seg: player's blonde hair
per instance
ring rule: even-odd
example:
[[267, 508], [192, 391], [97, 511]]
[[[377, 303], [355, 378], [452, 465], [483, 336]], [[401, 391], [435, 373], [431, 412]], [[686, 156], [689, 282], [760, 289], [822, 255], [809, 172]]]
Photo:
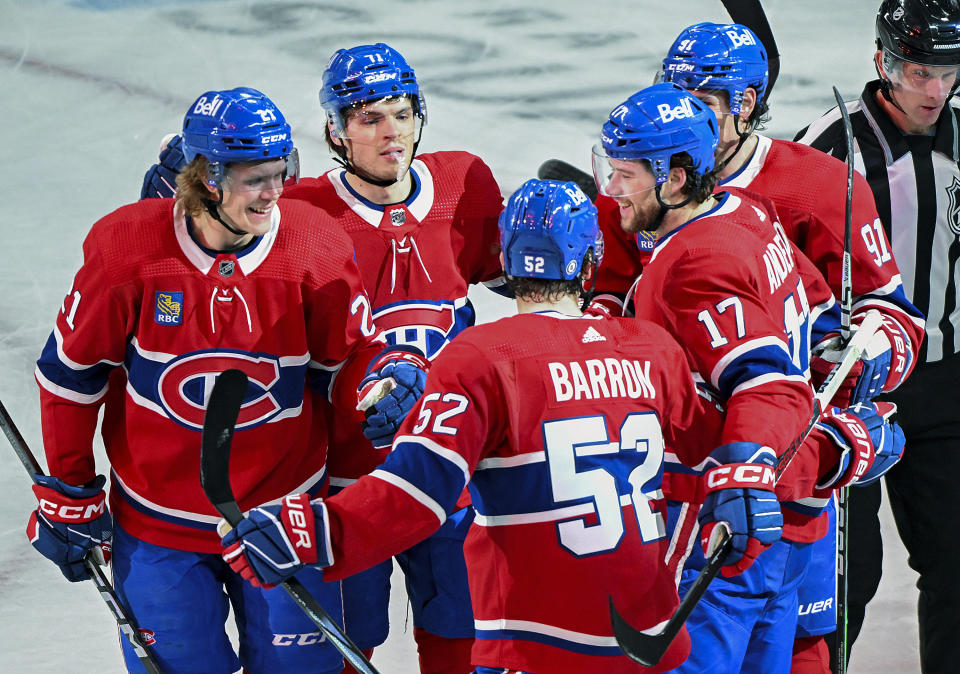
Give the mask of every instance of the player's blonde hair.
[[207, 187], [208, 171], [208, 160], [202, 155], [197, 155], [194, 160], [182, 167], [176, 178], [177, 189], [176, 198], [188, 216], [195, 217], [206, 211], [205, 201], [211, 200], [215, 196]]

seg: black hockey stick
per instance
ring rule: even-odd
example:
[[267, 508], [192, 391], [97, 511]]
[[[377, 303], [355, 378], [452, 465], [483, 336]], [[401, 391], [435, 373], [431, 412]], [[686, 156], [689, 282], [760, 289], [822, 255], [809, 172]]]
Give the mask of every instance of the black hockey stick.
[[[833, 91], [841, 114], [847, 147], [847, 186], [845, 212], [844, 247], [843, 251], [841, 285], [841, 322], [842, 338], [846, 341], [850, 340], [852, 306], [852, 221], [854, 166], [854, 139], [851, 120], [845, 102], [835, 85]], [[848, 596], [847, 570], [849, 537], [847, 522], [849, 511], [849, 487], [843, 487], [838, 491], [837, 518], [837, 651], [838, 674], [845, 674], [847, 666], [847, 624]]]
[[[650, 668], [657, 664], [682, 628], [687, 618], [705, 593], [710, 583], [719, 572], [732, 544], [732, 539], [728, 534], [714, 550], [675, 612], [660, 632], [652, 634], [645, 633], [632, 627], [618, 614], [611, 597], [610, 601], [611, 621], [616, 639], [622, 651], [632, 659]], [[847, 374], [860, 357], [868, 341], [880, 326], [881, 317], [878, 312], [871, 310], [866, 314], [859, 330], [849, 342], [840, 359], [821, 385], [814, 400], [811, 418], [804, 430], [779, 458], [774, 475], [779, 480], [820, 417], [822, 411], [829, 403]]]
[[[84, 564], [99, 593], [113, 615], [120, 630], [128, 640], [134, 652], [148, 674], [163, 674], [160, 666], [148, 649], [135, 623], [125, 610], [111, 583], [89, 553], [84, 560]], [[31, 477], [44, 475], [44, 471], [29, 448], [5, 407], [0, 401], [0, 426], [21, 462]]]
[[572, 181], [577, 184], [584, 193], [591, 201], [595, 201], [598, 195], [598, 188], [592, 175], [560, 159], [548, 159], [541, 164], [537, 172], [537, 177], [542, 180]]
[[[201, 448], [201, 483], [205, 494], [211, 503], [231, 527], [235, 527], [245, 518], [234, 497], [230, 483], [229, 468], [231, 444], [236, 422], [248, 384], [248, 377], [240, 370], [228, 369], [217, 377], [208, 402], [203, 424]], [[293, 577], [279, 584], [291, 597], [351, 666], [360, 674], [380, 674], [319, 603], [297, 579]]]

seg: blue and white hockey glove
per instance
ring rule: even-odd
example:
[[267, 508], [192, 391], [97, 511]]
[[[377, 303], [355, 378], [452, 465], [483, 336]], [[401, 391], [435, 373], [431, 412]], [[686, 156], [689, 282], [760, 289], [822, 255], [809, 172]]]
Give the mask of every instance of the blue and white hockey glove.
[[393, 437], [407, 415], [424, 392], [429, 362], [419, 351], [409, 347], [398, 346], [387, 348], [374, 358], [358, 388], [358, 410], [365, 410], [366, 418], [363, 424], [363, 432], [376, 449], [392, 446]]
[[817, 426], [841, 451], [841, 458], [836, 468], [817, 485], [817, 489], [832, 489], [855, 485], [867, 485], [876, 481], [900, 460], [904, 450], [905, 438], [900, 426], [892, 419], [897, 409], [895, 403], [877, 402], [868, 404], [859, 403], [847, 409], [831, 408], [823, 415]]
[[106, 495], [103, 489], [105, 477], [101, 475], [97, 477], [90, 487], [73, 487], [52, 476], [36, 476], [33, 489], [39, 504], [36, 510], [30, 514], [26, 532], [31, 543], [38, 551], [57, 565], [65, 577], [72, 582], [82, 581], [90, 577], [84, 565], [84, 559], [90, 550], [98, 546], [104, 564], [110, 559], [113, 522], [106, 505]]
[[721, 537], [719, 527], [726, 526], [732, 537], [732, 547], [721, 571], [725, 577], [736, 575], [747, 569], [761, 552], [777, 541], [781, 535], [783, 520], [778, 500], [774, 492], [777, 457], [774, 451], [757, 443], [735, 442], [717, 446], [707, 459], [706, 484], [706, 496], [698, 517], [702, 529], [701, 540], [705, 553], [710, 556]]
[[[883, 392], [895, 389], [902, 381], [909, 370], [911, 353], [906, 335], [900, 326], [893, 320], [884, 315], [882, 325], [867, 345], [859, 361], [853, 366], [833, 398], [834, 403], [843, 408], [861, 402], [869, 402]], [[819, 386], [842, 356], [842, 345], [839, 337], [835, 336], [818, 343], [814, 348], [814, 353], [811, 359], [811, 371], [814, 385]]]
[[[281, 505], [265, 505], [252, 509], [237, 527], [228, 531], [222, 538], [223, 558], [235, 572], [255, 586], [269, 589], [291, 578], [305, 565], [328, 566], [332, 563], [332, 553], [328, 546], [326, 510], [319, 499], [314, 506], [308, 494], [298, 494], [285, 497]], [[222, 521], [220, 531], [229, 526]]]
[[151, 198], [171, 198], [175, 196], [176, 188], [176, 177], [186, 162], [182, 149], [182, 139], [180, 135], [175, 135], [166, 142], [166, 146], [162, 148], [159, 157], [159, 163], [152, 165], [145, 174], [143, 181], [140, 198], [141, 200]]

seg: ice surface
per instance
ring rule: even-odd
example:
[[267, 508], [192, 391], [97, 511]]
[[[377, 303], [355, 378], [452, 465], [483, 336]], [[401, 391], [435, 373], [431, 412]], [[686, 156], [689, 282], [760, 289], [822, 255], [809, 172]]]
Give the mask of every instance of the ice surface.
[[[426, 93], [429, 115], [421, 150], [465, 149], [483, 156], [508, 194], [549, 157], [559, 157], [588, 169], [590, 148], [609, 109], [651, 81], [660, 57], [679, 30], [693, 21], [727, 19], [719, 0], [574, 2], [563, 0], [457, 2], [437, 0], [335, 2], [284, 0], [207, 2], [166, 0], [0, 0], [0, 86], [5, 137], [2, 146], [3, 242], [0, 250], [0, 397], [36, 453], [42, 455], [33, 365], [81, 259], [81, 240], [95, 219], [138, 196], [143, 170], [155, 160], [159, 139], [178, 128], [189, 103], [204, 90], [246, 85], [265, 90], [292, 122], [306, 174], [315, 175], [332, 165], [323, 143], [317, 91], [323, 66], [336, 48], [383, 40], [400, 50], [416, 69]], [[0, 668], [5, 672], [123, 672], [113, 621], [90, 583], [70, 585], [29, 547], [22, 533], [33, 502], [26, 475], [11, 450], [0, 447], [0, 492], [7, 494], [0, 516]], [[873, 74], [871, 63], [875, 1], [767, 0], [765, 4], [783, 57], [774, 99], [770, 135], [788, 137], [833, 104], [831, 84], [852, 98]], [[854, 654], [852, 672], [917, 672], [914, 578], [888, 518], [885, 576]], [[403, 594], [395, 591], [392, 637], [373, 660], [385, 672], [416, 672], [412, 627], [405, 631]], [[503, 315], [510, 307], [481, 290], [475, 294], [483, 320]]]

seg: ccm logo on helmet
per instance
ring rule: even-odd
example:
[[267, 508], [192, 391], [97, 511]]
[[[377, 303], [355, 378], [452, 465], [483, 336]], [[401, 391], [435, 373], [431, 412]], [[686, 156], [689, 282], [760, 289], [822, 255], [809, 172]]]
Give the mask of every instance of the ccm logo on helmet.
[[364, 83], [367, 84], [375, 83], [390, 80], [396, 79], [397, 75], [395, 72], [386, 72], [370, 75], [364, 76]]
[[279, 134], [277, 135], [263, 136], [261, 139], [262, 142], [267, 144], [279, 142], [284, 140], [287, 138], [287, 134]]
[[666, 103], [661, 104], [656, 107], [662, 122], [667, 123], [678, 119], [694, 117], [694, 113], [691, 102], [688, 98], [684, 98], [678, 106], [673, 107]]
[[215, 95], [209, 102], [204, 95], [197, 101], [193, 110], [194, 114], [209, 116], [215, 115], [223, 103], [223, 99], [220, 98], [219, 95]]

